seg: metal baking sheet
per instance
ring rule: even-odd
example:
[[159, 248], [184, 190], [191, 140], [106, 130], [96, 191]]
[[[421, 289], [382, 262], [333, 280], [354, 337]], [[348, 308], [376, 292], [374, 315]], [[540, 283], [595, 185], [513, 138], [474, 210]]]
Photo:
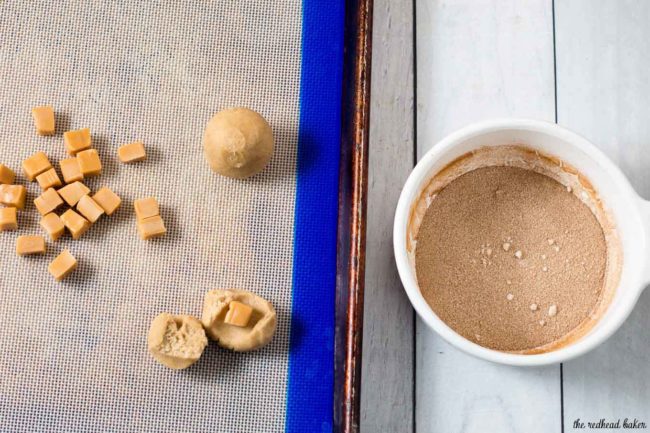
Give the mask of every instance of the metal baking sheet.
[[[78, 242], [68, 238], [49, 243], [45, 257], [18, 258], [13, 251], [17, 235], [42, 233], [32, 201], [39, 193], [38, 186], [19, 175], [17, 182], [28, 186], [28, 206], [19, 216], [19, 231], [0, 233], [0, 311], [5, 323], [0, 332], [5, 348], [0, 354], [0, 431], [16, 432], [65, 431], [199, 431], [244, 432], [298, 431], [294, 426], [320, 422], [316, 417], [292, 424], [288, 413], [292, 348], [296, 337], [294, 284], [296, 194], [299, 189], [302, 94], [307, 84], [304, 69], [305, 17], [318, 17], [322, 8], [333, 9], [333, 3], [295, 0], [234, 2], [24, 1], [0, 2], [0, 161], [19, 172], [20, 162], [38, 150], [45, 152], [54, 163], [66, 157], [61, 134], [65, 130], [89, 127], [104, 166], [103, 175], [86, 182], [94, 190], [107, 185], [124, 199], [119, 212], [101, 220]], [[146, 352], [146, 333], [150, 320], [161, 311], [199, 315], [204, 292], [220, 286], [253, 290], [273, 302], [278, 312], [278, 333], [270, 345], [258, 352], [237, 355], [210, 344], [200, 362], [186, 371], [174, 372], [154, 363]], [[227, 180], [208, 171], [200, 145], [204, 125], [217, 110], [231, 106], [247, 106], [261, 112], [273, 127], [277, 150], [265, 172], [246, 181]], [[165, 238], [143, 243], [137, 236], [132, 208], [133, 199], [156, 196], [169, 231]], [[39, 104], [53, 104], [57, 115], [57, 135], [50, 137], [36, 136], [29, 110]], [[46, 265], [66, 247], [79, 259], [79, 269], [62, 283], [54, 283]], [[150, 156], [145, 162], [129, 166], [117, 163], [117, 146], [142, 139]], [[363, 243], [347, 238], [364, 227], [355, 217], [355, 228], [345, 227], [338, 234], [357, 249], [339, 259], [338, 278], [346, 279]], [[357, 186], [346, 192], [340, 212], [356, 210], [364, 203]], [[367, 144], [367, 137], [355, 136], [367, 118], [352, 120], [346, 146]], [[360, 331], [359, 303], [353, 303], [350, 323], [339, 316], [337, 325]], [[335, 397], [337, 407], [352, 397], [356, 377]], [[343, 163], [363, 164], [367, 154], [344, 153]], [[344, 428], [341, 419], [319, 423], [322, 431]], [[353, 114], [360, 100], [350, 97], [342, 111], [344, 116]], [[353, 283], [362, 280], [363, 272], [355, 262]], [[331, 45], [342, 44], [336, 23]], [[351, 375], [351, 369], [337, 357], [337, 367]], [[357, 358], [360, 341], [355, 341], [351, 360]], [[344, 416], [349, 421], [357, 416], [354, 409]], [[336, 2], [333, 12], [342, 11], [342, 2]], [[336, 304], [345, 310], [349, 297]], [[331, 77], [340, 89], [341, 75]], [[353, 284], [344, 294], [358, 293]], [[319, 408], [333, 408], [330, 400]]]

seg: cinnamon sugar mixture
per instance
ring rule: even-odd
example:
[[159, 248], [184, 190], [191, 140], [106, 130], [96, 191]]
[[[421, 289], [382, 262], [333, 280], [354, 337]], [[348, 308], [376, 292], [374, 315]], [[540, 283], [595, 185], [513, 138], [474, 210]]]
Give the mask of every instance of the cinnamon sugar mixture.
[[517, 351], [535, 348], [557, 340], [571, 331], [587, 318], [598, 304], [606, 268], [606, 244], [602, 229], [590, 209], [560, 183], [546, 176], [520, 168], [498, 166], [475, 169], [457, 178], [438, 193], [429, 206], [418, 232], [415, 258], [417, 278], [422, 294], [435, 313], [456, 332], [485, 347], [506, 351]]

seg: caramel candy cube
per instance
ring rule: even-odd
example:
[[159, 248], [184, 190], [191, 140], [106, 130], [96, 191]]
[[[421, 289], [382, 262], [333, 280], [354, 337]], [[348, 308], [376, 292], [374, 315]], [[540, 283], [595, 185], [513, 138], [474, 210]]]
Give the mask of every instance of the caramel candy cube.
[[0, 164], [0, 184], [13, 184], [15, 180], [15, 172], [6, 166], [2, 164]]
[[84, 177], [79, 167], [77, 158], [70, 158], [68, 159], [64, 159], [59, 162], [61, 170], [64, 180], [66, 184], [71, 183], [76, 181], [80, 181], [84, 179]]
[[75, 206], [81, 198], [81, 197], [90, 193], [90, 189], [81, 182], [76, 181], [58, 190], [59, 195], [64, 199], [69, 206]]
[[68, 131], [64, 133], [64, 141], [65, 147], [69, 155], [73, 156], [82, 151], [90, 148], [92, 143], [91, 142], [91, 136], [90, 131], [87, 127], [83, 129]]
[[143, 142], [134, 142], [129, 144], [124, 145], [118, 148], [118, 157], [121, 162], [126, 163], [141, 161], [146, 159], [146, 154]]
[[60, 218], [64, 225], [69, 230], [71, 234], [73, 239], [79, 239], [90, 227], [90, 222], [70, 208], [69, 210], [62, 214]]
[[162, 219], [160, 216], [153, 216], [140, 220], [137, 225], [139, 234], [142, 240], [147, 240], [155, 237], [164, 236], [167, 232]]
[[55, 133], [55, 122], [54, 111], [51, 106], [40, 106], [32, 109], [32, 114], [37, 132], [41, 135], [51, 135]]
[[35, 206], [41, 215], [45, 215], [55, 210], [64, 203], [58, 193], [52, 188], [50, 188], [34, 200]]
[[58, 240], [64, 233], [65, 227], [59, 216], [53, 213], [49, 213], [42, 218], [40, 222], [41, 227], [45, 230], [53, 241]]
[[98, 153], [95, 149], [90, 149], [78, 153], [77, 158], [80, 170], [83, 176], [92, 176], [101, 174], [102, 166]]
[[117, 209], [120, 205], [121, 201], [120, 197], [116, 195], [113, 191], [106, 187], [103, 187], [92, 197], [94, 201], [102, 207], [106, 215], [112, 215]]
[[77, 211], [93, 224], [104, 214], [103, 208], [97, 203], [88, 195], [83, 195], [77, 204]]
[[18, 228], [17, 219], [17, 212], [16, 208], [12, 207], [8, 207], [4, 208], [0, 208], [0, 231], [4, 231], [15, 230]]
[[247, 326], [253, 311], [252, 307], [243, 303], [237, 301], [233, 301], [229, 303], [229, 309], [225, 316], [224, 323], [240, 327], [245, 327]]
[[46, 190], [54, 187], [58, 187], [62, 185], [62, 183], [55, 169], [52, 168], [37, 176], [36, 179], [39, 184], [43, 190]]
[[2, 184], [0, 187], [0, 203], [1, 203], [7, 206], [14, 207], [20, 209], [24, 209], [25, 202], [26, 198], [26, 188], [21, 185], [8, 185]]
[[50, 263], [48, 267], [48, 271], [52, 274], [56, 281], [60, 281], [76, 269], [77, 265], [77, 261], [66, 248], [61, 254]]
[[30, 181], [34, 181], [38, 175], [47, 171], [52, 168], [52, 166], [47, 156], [42, 152], [38, 152], [22, 162], [23, 170], [25, 174]]
[[136, 216], [138, 221], [144, 220], [144, 219], [159, 215], [159, 207], [158, 203], [156, 199], [152, 197], [141, 199], [135, 201], [134, 205]]
[[38, 235], [32, 236], [18, 236], [16, 243], [16, 254], [21, 255], [44, 254], [46, 250], [45, 240], [42, 236]]

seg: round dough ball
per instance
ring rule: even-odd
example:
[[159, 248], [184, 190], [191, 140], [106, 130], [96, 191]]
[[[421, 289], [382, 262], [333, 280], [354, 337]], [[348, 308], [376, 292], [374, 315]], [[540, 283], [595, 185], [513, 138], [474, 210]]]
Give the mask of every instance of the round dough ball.
[[212, 170], [224, 176], [241, 179], [260, 173], [268, 163], [274, 151], [274, 137], [270, 126], [261, 115], [247, 108], [234, 108], [221, 111], [214, 116], [208, 123], [205, 129], [203, 142], [206, 158]]
[[152, 321], [148, 336], [148, 349], [152, 356], [160, 363], [172, 369], [183, 369], [188, 367], [199, 359], [207, 345], [207, 338], [201, 322], [192, 316], [182, 315], [172, 315], [168, 313], [161, 313]]
[[[272, 338], [276, 330], [277, 323], [276, 312], [272, 304], [254, 293], [241, 290], [212, 290], [206, 293], [202, 317], [202, 322], [209, 337], [217, 342], [220, 346], [237, 351], [250, 351], [266, 345]], [[253, 311], [248, 324], [244, 327], [235, 326], [223, 322], [229, 308], [229, 304], [233, 301], [237, 301], [252, 307]]]

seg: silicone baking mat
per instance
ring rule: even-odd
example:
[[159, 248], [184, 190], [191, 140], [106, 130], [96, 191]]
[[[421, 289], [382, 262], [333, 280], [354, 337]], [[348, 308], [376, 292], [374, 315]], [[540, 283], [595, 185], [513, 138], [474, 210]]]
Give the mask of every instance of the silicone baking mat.
[[[93, 190], [107, 185], [124, 199], [118, 213], [101, 219], [82, 239], [49, 242], [45, 257], [17, 257], [13, 250], [17, 235], [43, 234], [33, 202], [40, 189], [19, 174], [17, 182], [28, 186], [28, 206], [19, 215], [19, 231], [0, 233], [0, 315], [4, 321], [0, 331], [0, 432], [265, 432], [288, 431], [323, 432], [332, 430], [333, 334], [343, 12], [343, 0], [213, 1], [38, 1], [0, 0], [0, 161], [20, 173], [21, 161], [37, 151], [44, 151], [55, 164], [65, 157], [61, 132], [89, 126], [104, 167], [102, 176], [87, 180]], [[198, 363], [184, 371], [171, 371], [154, 362], [146, 352], [146, 335], [151, 318], [162, 311], [200, 315], [203, 295], [209, 288], [243, 288], [259, 293], [277, 306], [279, 325], [274, 341], [260, 352], [233, 354], [211, 343]], [[277, 149], [266, 171], [248, 180], [230, 180], [211, 173], [204, 159], [201, 142], [203, 127], [214, 113], [228, 106], [246, 106], [262, 113], [273, 127]], [[168, 236], [148, 243], [137, 238], [132, 200], [148, 196], [158, 197]], [[46, 270], [49, 262], [66, 247], [79, 259], [79, 269], [62, 283], [56, 283]], [[53, 104], [57, 115], [57, 135], [38, 137], [29, 110], [40, 104]], [[141, 139], [149, 152], [147, 161], [129, 166], [117, 163], [117, 146]]]

